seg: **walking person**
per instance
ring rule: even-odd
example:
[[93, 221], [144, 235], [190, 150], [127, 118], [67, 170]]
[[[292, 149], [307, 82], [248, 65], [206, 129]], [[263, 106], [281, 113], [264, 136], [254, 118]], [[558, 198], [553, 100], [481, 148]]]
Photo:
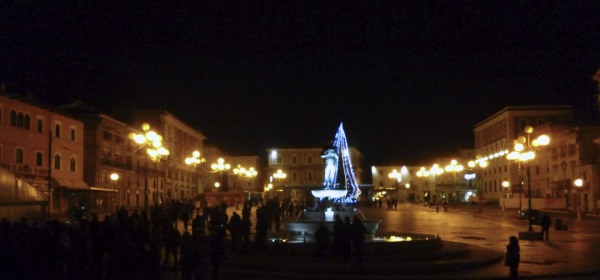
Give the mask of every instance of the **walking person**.
[[509, 243], [506, 247], [507, 249], [505, 257], [505, 266], [508, 266], [510, 271], [510, 279], [518, 279], [518, 268], [520, 260], [520, 249], [518, 239], [514, 236], [509, 236]]
[[548, 241], [549, 237], [549, 231], [551, 224], [551, 220], [550, 216], [546, 213], [544, 213], [541, 220], [541, 225], [542, 231], [541, 229], [542, 238], [543, 240]]

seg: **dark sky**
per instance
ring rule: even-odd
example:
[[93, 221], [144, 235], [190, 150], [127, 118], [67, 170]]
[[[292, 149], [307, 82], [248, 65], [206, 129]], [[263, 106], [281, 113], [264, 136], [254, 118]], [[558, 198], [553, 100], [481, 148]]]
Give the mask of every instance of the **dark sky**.
[[195, 4], [183, 4], [178, 1], [85, 1], [6, 1], [0, 2], [0, 80], [11, 93], [31, 92], [49, 105], [79, 99], [126, 122], [132, 108], [166, 109], [205, 134], [210, 142], [233, 154], [265, 154], [264, 148], [279, 146], [325, 146], [333, 137], [339, 123], [343, 122], [350, 145], [360, 149], [371, 164], [404, 163], [452, 153], [457, 147], [473, 147], [473, 125], [508, 105], [572, 104], [585, 110], [593, 107], [596, 84], [591, 78], [600, 66], [600, 1], [199, 1]]

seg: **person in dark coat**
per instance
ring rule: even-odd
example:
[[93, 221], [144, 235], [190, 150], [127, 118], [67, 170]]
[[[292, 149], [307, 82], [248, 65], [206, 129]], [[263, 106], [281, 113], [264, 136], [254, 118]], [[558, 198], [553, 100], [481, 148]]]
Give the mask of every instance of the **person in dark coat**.
[[544, 213], [541, 219], [541, 225], [542, 231], [541, 229], [542, 238], [543, 240], [548, 241], [549, 237], [549, 231], [551, 224], [551, 220], [550, 216], [546, 213]]
[[317, 245], [316, 252], [314, 253], [318, 256], [321, 256], [325, 254], [329, 246], [330, 240], [330, 232], [327, 228], [323, 222], [322, 221], [319, 225], [318, 229], [316, 230], [314, 234]]
[[520, 248], [518, 240], [516, 236], [509, 236], [509, 243], [506, 247], [507, 249], [505, 257], [505, 266], [508, 266], [510, 270], [510, 279], [518, 279], [518, 268], [520, 260]]
[[354, 215], [352, 225], [352, 241], [354, 249], [354, 253], [356, 256], [356, 264], [361, 264], [363, 260], [363, 245], [366, 239], [365, 234], [367, 234], [367, 231], [364, 225], [356, 215]]

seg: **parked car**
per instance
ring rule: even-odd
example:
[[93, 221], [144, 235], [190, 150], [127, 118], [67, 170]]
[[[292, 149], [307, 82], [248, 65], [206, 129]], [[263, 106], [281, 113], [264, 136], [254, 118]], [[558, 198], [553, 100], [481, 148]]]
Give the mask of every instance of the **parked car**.
[[518, 218], [522, 220], [528, 220], [529, 218], [529, 213], [531, 213], [532, 220], [532, 224], [534, 224], [539, 225], [541, 221], [542, 216], [544, 213], [543, 211], [536, 209], [531, 209], [531, 211], [528, 211], [530, 210], [525, 208], [518, 211]]

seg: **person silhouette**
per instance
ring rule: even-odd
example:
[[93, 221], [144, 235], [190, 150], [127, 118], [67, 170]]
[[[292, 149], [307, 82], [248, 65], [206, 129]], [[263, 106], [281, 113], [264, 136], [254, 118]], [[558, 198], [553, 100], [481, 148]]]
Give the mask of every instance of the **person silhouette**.
[[516, 236], [509, 236], [509, 243], [506, 247], [507, 249], [505, 257], [505, 266], [509, 266], [510, 275], [510, 279], [518, 279], [518, 268], [520, 260], [520, 248], [518, 240]]

